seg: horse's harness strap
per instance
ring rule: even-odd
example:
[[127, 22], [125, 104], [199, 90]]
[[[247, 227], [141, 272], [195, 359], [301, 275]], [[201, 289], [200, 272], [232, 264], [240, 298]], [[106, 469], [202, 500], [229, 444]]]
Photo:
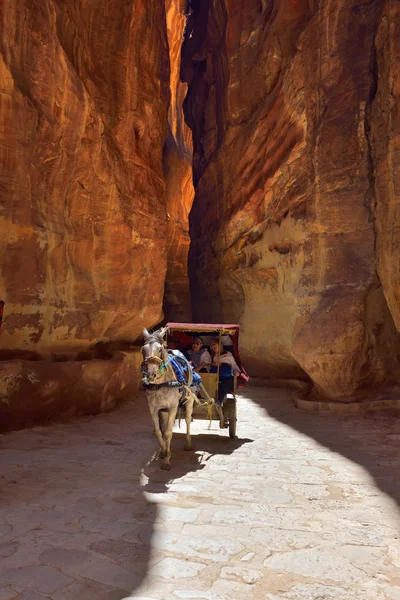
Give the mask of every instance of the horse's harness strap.
[[158, 384], [149, 383], [144, 381], [143, 382], [143, 386], [146, 388], [150, 388], [154, 390], [157, 390], [166, 387], [181, 387], [182, 389], [182, 390], [179, 391], [183, 391], [183, 390], [181, 382], [176, 381], [166, 382]]
[[165, 371], [166, 368], [171, 361], [173, 357], [171, 356], [169, 357], [167, 361], [164, 362], [163, 359], [155, 355], [153, 355], [144, 360], [143, 363], [145, 365], [152, 362], [159, 364], [159, 373], [162, 375]]
[[145, 359], [143, 362], [146, 364], [150, 362], [162, 363], [163, 361], [164, 360], [159, 357], [154, 355]]
[[185, 391], [184, 387], [188, 387], [179, 381], [170, 381], [157, 384], [148, 382], [147, 374], [146, 369], [146, 365], [151, 362], [155, 362], [159, 364], [159, 368], [158, 370], [161, 375], [165, 372], [166, 367], [167, 367], [174, 357], [172, 353], [165, 362], [161, 358], [154, 355], [147, 358], [143, 361], [141, 369], [142, 373], [142, 384], [145, 389], [151, 389], [155, 391], [167, 387], [180, 387], [179, 391], [183, 394]]

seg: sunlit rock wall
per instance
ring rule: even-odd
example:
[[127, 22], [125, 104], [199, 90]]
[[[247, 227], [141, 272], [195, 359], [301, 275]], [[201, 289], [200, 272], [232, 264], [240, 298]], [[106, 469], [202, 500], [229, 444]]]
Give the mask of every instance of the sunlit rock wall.
[[162, 155], [167, 132], [167, 115], [169, 100], [169, 69], [164, 6], [156, 2], [105, 0], [44, 0], [38, 4], [27, 0], [14, 0], [1, 4], [2, 33], [0, 61], [2, 87], [1, 102], [1, 239], [0, 290], [5, 303], [5, 324], [1, 338], [1, 349], [35, 352], [41, 356], [59, 352], [73, 354], [100, 340], [137, 337], [142, 328], [160, 321], [166, 265], [166, 207]]
[[395, 325], [400, 328], [399, 283], [399, 60], [400, 6], [394, 0], [322, 0], [228, 1], [193, 0], [183, 52], [182, 78], [190, 86], [185, 104], [186, 118], [194, 133], [194, 175], [196, 195], [190, 219], [192, 240], [189, 260], [195, 320], [239, 322], [242, 326], [242, 355], [249, 373], [273, 377], [310, 377], [319, 396], [343, 400], [399, 380], [399, 335]]
[[[1, 80], [0, 143], [0, 296], [5, 302], [3, 331], [0, 336], [1, 358], [48, 359], [47, 369], [39, 369], [43, 389], [37, 390], [39, 375], [34, 377], [37, 402], [56, 402], [59, 385], [64, 389], [68, 382], [52, 359], [74, 360], [89, 356], [94, 345], [136, 339], [144, 326], [149, 327], [161, 320], [166, 266], [167, 214], [163, 159], [170, 94], [168, 46], [164, 3], [139, 0], [40, 0], [3, 0], [1, 4], [0, 76]], [[91, 391], [96, 398], [94, 381], [98, 381], [98, 405], [107, 406], [102, 377], [93, 377]], [[21, 394], [28, 394], [24, 373], [29, 367], [21, 361], [16, 382], [25, 382]], [[2, 385], [2, 404], [17, 402], [15, 387], [9, 394]], [[119, 392], [111, 392], [114, 398], [124, 394], [128, 387], [121, 371]], [[51, 363], [53, 367], [53, 386], [47, 386]], [[71, 387], [70, 404], [76, 402]], [[131, 373], [139, 382], [137, 370]]]

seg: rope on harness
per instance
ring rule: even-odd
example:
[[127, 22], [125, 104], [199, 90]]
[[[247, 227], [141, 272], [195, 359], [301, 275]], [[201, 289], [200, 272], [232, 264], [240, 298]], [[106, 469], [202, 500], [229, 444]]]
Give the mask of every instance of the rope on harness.
[[165, 362], [160, 364], [158, 371], [160, 375], [162, 375], [164, 374], [166, 369], [168, 365], [171, 361], [173, 357], [171, 356], [169, 356], [168, 360]]
[[182, 386], [185, 391], [185, 399], [182, 403], [182, 405], [186, 404], [189, 398], [192, 398], [195, 405], [199, 403], [199, 400], [195, 393], [190, 389], [189, 384], [187, 384]]
[[210, 397], [208, 393], [203, 384], [199, 384], [202, 392], [206, 398], [206, 400], [204, 400], [200, 399], [199, 402], [201, 406], [207, 410], [207, 414], [209, 421], [208, 429], [210, 429], [212, 425], [213, 411], [213, 407], [215, 403], [214, 399]]
[[179, 427], [180, 429], [181, 413], [182, 407], [186, 405], [190, 398], [191, 399], [193, 400], [193, 405], [199, 404], [200, 402], [199, 398], [196, 395], [190, 388], [187, 384], [186, 384], [182, 386], [182, 396], [179, 402], [178, 413], [178, 421]]

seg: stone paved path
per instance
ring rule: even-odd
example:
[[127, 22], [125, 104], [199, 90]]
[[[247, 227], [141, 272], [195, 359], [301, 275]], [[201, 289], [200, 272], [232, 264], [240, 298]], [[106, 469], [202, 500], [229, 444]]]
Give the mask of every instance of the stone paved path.
[[173, 471], [163, 473], [151, 459], [155, 446], [144, 400], [128, 404], [112, 414], [0, 436], [0, 600], [120, 600], [124, 599], [287, 600], [400, 600], [400, 484], [400, 419], [389, 416], [338, 419], [306, 415], [293, 408], [287, 391], [248, 387], [239, 404], [238, 440], [232, 441], [215, 426], [209, 433], [204, 422], [194, 423], [196, 452], [184, 453], [183, 427], [174, 438]]

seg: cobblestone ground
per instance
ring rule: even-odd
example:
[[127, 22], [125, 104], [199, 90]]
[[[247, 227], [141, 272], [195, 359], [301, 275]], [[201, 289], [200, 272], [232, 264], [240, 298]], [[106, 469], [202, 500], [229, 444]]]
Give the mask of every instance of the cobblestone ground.
[[173, 471], [160, 471], [157, 461], [150, 462], [156, 446], [144, 400], [127, 404], [112, 414], [0, 436], [0, 600], [121, 600], [125, 598], [148, 599], [265, 600], [400, 600], [399, 504], [400, 444], [400, 419], [386, 415], [343, 419], [305, 415], [294, 408], [286, 390], [249, 387], [239, 401], [238, 439], [233, 441], [214, 423], [211, 432], [201, 420], [194, 424], [195, 453], [184, 453], [183, 423], [173, 440]]

